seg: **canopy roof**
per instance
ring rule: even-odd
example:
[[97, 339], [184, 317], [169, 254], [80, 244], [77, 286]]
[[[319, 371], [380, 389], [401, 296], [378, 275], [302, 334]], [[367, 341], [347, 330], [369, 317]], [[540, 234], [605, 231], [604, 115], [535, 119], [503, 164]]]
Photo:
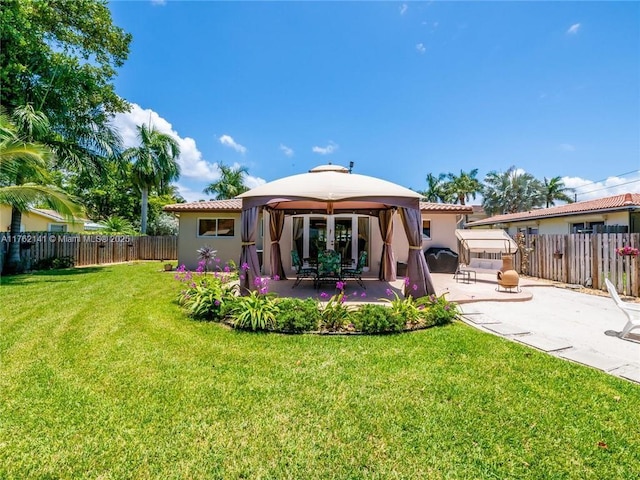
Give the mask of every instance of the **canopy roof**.
[[470, 252], [505, 253], [514, 253], [517, 249], [517, 244], [505, 231], [498, 229], [475, 229], [471, 230], [467, 229], [457, 229], [455, 232], [456, 236], [461, 242], [463, 247]]
[[308, 172], [283, 178], [261, 185], [238, 196], [243, 202], [243, 209], [265, 205], [273, 209], [292, 210], [327, 210], [327, 212], [357, 210], [377, 210], [395, 207], [403, 207], [419, 209], [421, 195], [414, 191], [387, 181], [368, 176], [350, 173], [345, 167], [330, 164], [316, 167]]

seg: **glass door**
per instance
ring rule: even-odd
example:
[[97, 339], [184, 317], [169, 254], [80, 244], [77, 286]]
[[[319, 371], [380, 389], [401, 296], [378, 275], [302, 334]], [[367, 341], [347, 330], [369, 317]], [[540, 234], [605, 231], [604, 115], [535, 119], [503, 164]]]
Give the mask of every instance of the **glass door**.
[[354, 246], [352, 241], [353, 235], [353, 220], [351, 216], [347, 217], [334, 217], [333, 240], [333, 249], [340, 253], [342, 259], [343, 265], [351, 266], [354, 255]]
[[[297, 250], [301, 259], [307, 259], [312, 265], [317, 261], [318, 253], [324, 250], [335, 250], [339, 252], [344, 266], [355, 266], [360, 252], [365, 251], [369, 254], [369, 217], [353, 215], [302, 215], [293, 217], [293, 226], [292, 230], [293, 248]], [[370, 261], [367, 257], [367, 267]]]
[[328, 224], [326, 217], [309, 217], [308, 238], [308, 257], [314, 262], [318, 257], [318, 252], [329, 249], [327, 228]]

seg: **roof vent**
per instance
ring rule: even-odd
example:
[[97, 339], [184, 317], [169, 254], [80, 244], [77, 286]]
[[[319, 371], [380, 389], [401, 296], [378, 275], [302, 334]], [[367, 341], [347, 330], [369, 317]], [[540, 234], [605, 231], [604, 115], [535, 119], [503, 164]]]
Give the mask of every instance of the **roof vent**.
[[626, 193], [624, 197], [623, 204], [624, 205], [633, 205], [632, 195], [630, 193]]

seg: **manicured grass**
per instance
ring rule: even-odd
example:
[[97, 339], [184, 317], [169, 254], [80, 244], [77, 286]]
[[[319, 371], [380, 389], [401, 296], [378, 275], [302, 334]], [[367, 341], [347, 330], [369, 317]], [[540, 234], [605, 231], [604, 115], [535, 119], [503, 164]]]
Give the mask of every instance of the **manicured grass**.
[[0, 478], [180, 479], [185, 478], [305, 478], [568, 478], [592, 479], [636, 478], [640, 468], [640, 386], [579, 366], [481, 332], [460, 323], [408, 334], [385, 336], [294, 336], [237, 332], [215, 323], [197, 322], [185, 317], [174, 301], [178, 288], [171, 273], [160, 272], [160, 262], [58, 271], [3, 278], [0, 293]]

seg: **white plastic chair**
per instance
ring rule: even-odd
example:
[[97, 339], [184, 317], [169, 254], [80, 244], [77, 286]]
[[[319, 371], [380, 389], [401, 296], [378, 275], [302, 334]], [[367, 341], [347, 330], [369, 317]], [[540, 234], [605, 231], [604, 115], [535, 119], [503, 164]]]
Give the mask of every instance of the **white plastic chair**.
[[636, 304], [622, 301], [617, 292], [614, 286], [609, 279], [605, 279], [605, 283], [608, 291], [618, 307], [627, 315], [628, 321], [619, 336], [624, 337], [632, 331], [633, 329], [640, 328], [640, 304]]

